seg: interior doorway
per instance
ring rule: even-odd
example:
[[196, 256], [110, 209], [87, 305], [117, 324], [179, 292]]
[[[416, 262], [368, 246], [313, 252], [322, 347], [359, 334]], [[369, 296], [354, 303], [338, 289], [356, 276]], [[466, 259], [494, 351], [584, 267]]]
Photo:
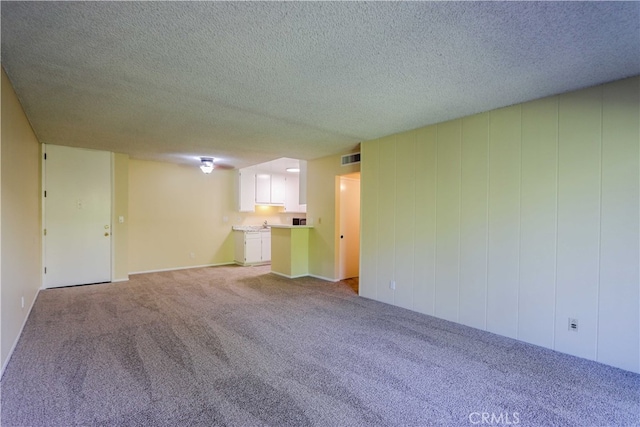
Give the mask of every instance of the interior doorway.
[[360, 243], [360, 172], [337, 177], [339, 180], [338, 186], [339, 190], [338, 204], [339, 208], [338, 216], [339, 264], [339, 280], [343, 280], [352, 279], [355, 283], [354, 289], [357, 289], [357, 279], [359, 275]]

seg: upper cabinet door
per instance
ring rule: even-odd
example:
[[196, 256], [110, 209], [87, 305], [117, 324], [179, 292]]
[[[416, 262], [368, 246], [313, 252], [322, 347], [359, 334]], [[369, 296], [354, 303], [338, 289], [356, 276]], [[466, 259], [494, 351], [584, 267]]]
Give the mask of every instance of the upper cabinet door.
[[285, 179], [284, 175], [273, 174], [271, 177], [271, 204], [285, 204]]
[[271, 175], [259, 173], [255, 175], [255, 204], [271, 204]]
[[255, 210], [256, 191], [255, 180], [255, 172], [249, 168], [239, 170], [238, 175], [238, 179], [239, 183], [238, 188], [238, 210], [241, 212], [254, 212]]

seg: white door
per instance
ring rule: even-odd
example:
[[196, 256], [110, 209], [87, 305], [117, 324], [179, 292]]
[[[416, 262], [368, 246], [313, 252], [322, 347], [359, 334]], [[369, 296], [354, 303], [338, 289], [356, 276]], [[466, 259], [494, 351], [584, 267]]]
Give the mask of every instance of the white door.
[[111, 155], [107, 152], [50, 145], [45, 145], [46, 159], [44, 163], [44, 187], [45, 191], [44, 206], [44, 227], [46, 231], [44, 239], [44, 263], [45, 267], [44, 284], [46, 288], [83, 284], [107, 282], [111, 281]]
[[340, 221], [339, 228], [340, 249], [339, 260], [339, 278], [340, 280], [359, 276], [360, 232], [360, 183], [359, 179], [340, 177], [339, 216]]

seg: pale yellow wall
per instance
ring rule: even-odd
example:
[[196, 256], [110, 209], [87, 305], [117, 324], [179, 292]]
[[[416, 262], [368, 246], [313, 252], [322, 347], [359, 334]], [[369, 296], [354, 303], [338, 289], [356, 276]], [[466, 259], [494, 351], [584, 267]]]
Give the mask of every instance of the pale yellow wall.
[[309, 272], [309, 258], [308, 254], [309, 240], [309, 233], [311, 229], [305, 228], [300, 229], [291, 229], [291, 269], [290, 276], [295, 277], [306, 276]]
[[[1, 141], [1, 196], [0, 213], [2, 233], [1, 237], [0, 298], [1, 302], [0, 317], [1, 328], [0, 345], [1, 363], [3, 370], [10, 352], [18, 339], [19, 333], [41, 285], [41, 199], [40, 195], [41, 181], [40, 157], [41, 147], [29, 123], [4, 69], [2, 69], [1, 86], [1, 114], [2, 118]], [[21, 309], [21, 297], [25, 298], [25, 306]]]
[[[128, 280], [128, 266], [129, 262], [128, 255], [128, 232], [129, 222], [128, 207], [129, 199], [128, 195], [129, 177], [129, 156], [125, 154], [114, 153], [112, 159], [113, 169], [112, 234], [113, 232], [112, 247], [112, 281], [121, 281]], [[120, 215], [124, 218], [124, 222], [120, 224], [119, 219]]]
[[339, 212], [336, 207], [339, 196], [339, 184], [335, 177], [360, 171], [360, 164], [341, 166], [341, 155], [333, 155], [308, 162], [307, 199], [307, 224], [314, 226], [309, 235], [309, 271], [311, 275], [331, 280], [337, 280], [339, 272], [338, 245], [336, 224], [338, 219]]
[[128, 254], [129, 262], [128, 269], [130, 273], [205, 265], [233, 263], [234, 245], [231, 227], [235, 225], [260, 225], [266, 220], [270, 224], [281, 224], [289, 216], [280, 212], [282, 208], [261, 206], [253, 213], [240, 212], [236, 210], [235, 197], [234, 170], [215, 170], [209, 175], [203, 174], [197, 166], [189, 166], [158, 162], [129, 159]]
[[[640, 78], [635, 78], [504, 108], [362, 143], [361, 201], [362, 205], [360, 294], [370, 298], [640, 373], [640, 281], [639, 277], [640, 203]], [[579, 332], [568, 331], [568, 318], [578, 318]], [[397, 282], [395, 291], [388, 286], [391, 280]]]

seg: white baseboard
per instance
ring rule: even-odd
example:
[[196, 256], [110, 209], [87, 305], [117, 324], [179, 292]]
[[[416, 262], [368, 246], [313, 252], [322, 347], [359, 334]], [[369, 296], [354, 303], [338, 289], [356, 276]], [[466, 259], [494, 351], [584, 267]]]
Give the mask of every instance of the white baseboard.
[[241, 266], [249, 267], [256, 266], [262, 266], [271, 264], [271, 261], [262, 262], [250, 263], [244, 263], [239, 261], [235, 261], [229, 264], [235, 264]]
[[181, 267], [177, 267], [161, 269], [135, 272], [130, 272], [129, 275], [133, 275], [151, 273], [171, 271], [190, 269], [199, 268], [211, 267], [229, 265], [233, 265], [237, 263], [233, 262], [224, 262], [226, 263], [210, 264], [200, 265]]
[[279, 276], [291, 279], [301, 278], [302, 277], [306, 277], [310, 275], [306, 274], [305, 274], [293, 276], [288, 275], [278, 272], [272, 270], [271, 273]]
[[125, 278], [127, 279], [120, 279], [112, 280], [111, 283], [114, 283], [125, 282], [129, 281], [129, 278]]
[[317, 275], [312, 274], [308, 274], [308, 276], [323, 280], [325, 281], [334, 282], [334, 283], [340, 281], [339, 279], [333, 279]]
[[7, 357], [0, 370], [0, 380], [1, 380], [6, 368], [10, 361], [14, 351], [22, 334], [24, 328], [32, 310], [34, 306], [40, 291], [40, 289], [38, 289], [35, 296], [32, 301], [30, 306], [17, 335], [12, 346], [9, 351]]

